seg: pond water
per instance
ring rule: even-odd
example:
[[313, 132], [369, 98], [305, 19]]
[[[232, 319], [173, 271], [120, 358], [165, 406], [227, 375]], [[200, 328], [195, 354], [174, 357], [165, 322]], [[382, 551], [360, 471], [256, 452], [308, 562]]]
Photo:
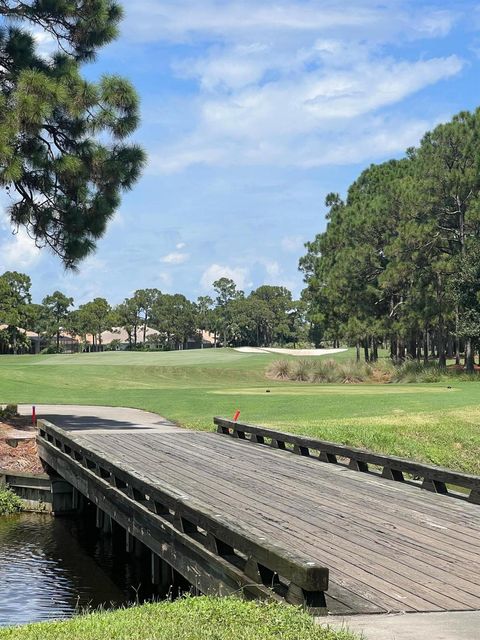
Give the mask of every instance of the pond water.
[[135, 558], [125, 553], [124, 537], [101, 537], [86, 514], [80, 518], [65, 518], [34, 514], [21, 514], [16, 516], [0, 517], [0, 627], [71, 616], [77, 612], [90, 608], [119, 605], [151, 599], [153, 595], [150, 584], [147, 559]]

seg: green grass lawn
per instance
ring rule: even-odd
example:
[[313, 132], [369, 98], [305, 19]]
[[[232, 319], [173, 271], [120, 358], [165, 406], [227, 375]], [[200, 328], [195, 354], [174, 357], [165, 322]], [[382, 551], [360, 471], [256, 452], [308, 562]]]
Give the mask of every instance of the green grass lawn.
[[157, 604], [150, 604], [117, 611], [76, 617], [67, 621], [33, 624], [15, 628], [0, 629], [0, 640], [354, 640], [350, 633], [333, 631], [317, 626], [309, 615], [295, 608], [280, 605], [248, 602], [233, 598], [198, 597]]
[[480, 474], [480, 383], [452, 379], [447, 382], [428, 384], [399, 384], [317, 385], [305, 383], [271, 381], [265, 377], [265, 370], [271, 362], [282, 357], [276, 354], [246, 354], [227, 349], [165, 353], [111, 352], [94, 354], [0, 357], [0, 403], [66, 403], [99, 404], [136, 407], [156, 412], [185, 426], [205, 430], [212, 429], [213, 415], [232, 416], [236, 408], [241, 410], [241, 420], [265, 425], [387, 453], [403, 456]]

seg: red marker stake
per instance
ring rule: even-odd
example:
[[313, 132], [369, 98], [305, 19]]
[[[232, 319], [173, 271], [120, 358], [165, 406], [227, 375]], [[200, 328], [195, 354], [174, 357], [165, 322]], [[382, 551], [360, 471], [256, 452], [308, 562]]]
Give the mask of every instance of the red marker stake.
[[233, 420], [235, 423], [238, 419], [240, 415], [240, 410], [236, 410], [234, 416], [233, 415]]
[[33, 426], [36, 426], [36, 408], [34, 404], [32, 407], [32, 422]]

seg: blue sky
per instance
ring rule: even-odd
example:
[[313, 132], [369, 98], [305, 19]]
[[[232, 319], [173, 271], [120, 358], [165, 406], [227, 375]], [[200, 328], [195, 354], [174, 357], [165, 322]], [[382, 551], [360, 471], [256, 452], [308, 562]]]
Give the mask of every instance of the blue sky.
[[117, 304], [139, 287], [157, 287], [166, 292], [180, 292], [192, 298], [211, 292], [211, 282], [221, 276], [232, 277], [245, 291], [264, 283], [285, 285], [298, 295], [303, 283], [297, 267], [304, 243], [325, 228], [325, 195], [332, 191], [343, 193], [367, 164], [402, 155], [405, 148], [418, 143], [424, 131], [462, 110], [480, 106], [480, 1], [345, 0], [341, 2], [326, 0], [137, 0], [126, 4], [121, 37], [102, 51], [97, 61], [84, 69], [90, 80], [108, 72], [124, 75], [134, 83], [142, 101], [142, 125], [134, 137], [147, 151], [149, 159], [143, 178], [126, 197], [95, 254], [85, 260], [77, 274], [65, 273], [58, 259], [44, 251], [39, 252], [23, 232], [12, 237], [6, 220], [1, 221], [0, 270], [15, 269], [31, 274], [36, 301], [57, 288], [74, 297], [78, 305], [100, 295]]

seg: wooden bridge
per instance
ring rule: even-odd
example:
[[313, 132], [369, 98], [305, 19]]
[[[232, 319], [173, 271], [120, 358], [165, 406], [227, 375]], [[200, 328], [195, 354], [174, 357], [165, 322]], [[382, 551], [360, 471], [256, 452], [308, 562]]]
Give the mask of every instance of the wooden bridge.
[[48, 408], [40, 410], [46, 418], [39, 421], [38, 445], [42, 460], [97, 506], [99, 516], [124, 528], [128, 547], [137, 538], [152, 553], [152, 580], [162, 580], [162, 567], [171, 566], [201, 592], [225, 594], [242, 591], [252, 597], [272, 597], [306, 605], [315, 613], [348, 614], [359, 613], [480, 610], [480, 500], [480, 478], [425, 465], [216, 418], [219, 434], [188, 431], [148, 413], [92, 407], [73, 411], [66, 407], [61, 415], [48, 415]]

